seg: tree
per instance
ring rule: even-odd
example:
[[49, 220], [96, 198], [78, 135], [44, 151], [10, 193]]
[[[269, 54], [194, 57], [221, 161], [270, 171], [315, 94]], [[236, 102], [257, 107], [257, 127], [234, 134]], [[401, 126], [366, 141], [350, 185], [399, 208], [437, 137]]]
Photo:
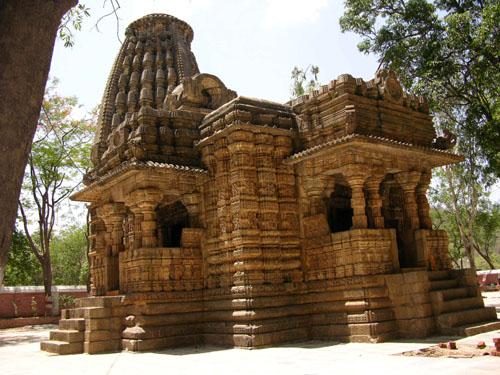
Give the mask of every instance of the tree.
[[[66, 198], [79, 186], [84, 173], [90, 168], [90, 148], [93, 135], [92, 121], [72, 118], [72, 110], [78, 105], [75, 97], [60, 97], [54, 92], [55, 86], [47, 88], [46, 98], [43, 103], [37, 131], [28, 160], [19, 207], [25, 233], [32, 251], [42, 266], [45, 294], [50, 297], [52, 282], [51, 243], [53, 237], [57, 211]], [[39, 242], [34, 239], [30, 225], [34, 224], [29, 218], [35, 216]]]
[[28, 240], [22, 231], [15, 230], [12, 236], [12, 246], [8, 256], [8, 260], [5, 275], [5, 285], [11, 286], [22, 285], [40, 285], [42, 282], [42, 274], [40, 265], [30, 248]]
[[319, 87], [318, 77], [319, 71], [319, 67], [312, 65], [310, 65], [304, 69], [295, 66], [291, 74], [292, 81], [291, 92], [291, 97], [296, 98], [307, 93], [311, 92]]
[[69, 9], [77, 4], [77, 0], [1, 0], [0, 5], [0, 145], [0, 175], [4, 176], [0, 181], [0, 211], [2, 215], [0, 222], [0, 286], [3, 282], [8, 252], [10, 248], [13, 230], [16, 218], [18, 202], [23, 176], [41, 107], [56, 35], [63, 16]]
[[73, 225], [63, 230], [54, 237], [51, 246], [53, 270], [53, 279], [55, 284], [64, 285], [78, 285], [87, 283], [89, 268], [88, 269], [87, 249], [86, 225], [82, 226], [75, 226]]
[[498, 145], [500, 137], [500, 92], [498, 83], [500, 78], [500, 2], [492, 0], [345, 0], [345, 14], [340, 19], [341, 30], [354, 32], [364, 37], [358, 48], [365, 53], [374, 53], [380, 56], [381, 64], [394, 70], [402, 80], [405, 87], [425, 96], [429, 99], [431, 110], [447, 123], [457, 125], [460, 137], [476, 139], [479, 157], [485, 160], [486, 172], [500, 177], [500, 149]]

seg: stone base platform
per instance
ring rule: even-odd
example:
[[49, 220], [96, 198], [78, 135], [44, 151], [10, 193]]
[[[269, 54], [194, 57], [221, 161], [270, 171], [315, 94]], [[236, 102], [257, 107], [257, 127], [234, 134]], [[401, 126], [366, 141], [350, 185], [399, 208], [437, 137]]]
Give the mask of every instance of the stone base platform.
[[284, 283], [280, 285], [257, 285], [248, 290], [237, 288], [226, 290], [208, 290], [198, 296], [203, 300], [182, 298], [182, 294], [166, 296], [150, 295], [94, 297], [78, 299], [76, 308], [64, 311], [58, 330], [51, 332], [50, 340], [42, 342], [41, 349], [56, 354], [86, 353], [90, 354], [121, 350], [142, 351], [187, 346], [212, 345], [224, 347], [255, 348], [306, 340], [331, 340], [347, 342], [381, 342], [401, 338], [426, 337], [436, 333], [448, 335], [469, 335], [500, 328], [500, 321], [496, 321], [495, 308], [485, 308], [480, 294], [474, 282], [473, 272], [468, 270], [430, 272], [423, 270], [404, 270], [399, 273], [300, 283]]

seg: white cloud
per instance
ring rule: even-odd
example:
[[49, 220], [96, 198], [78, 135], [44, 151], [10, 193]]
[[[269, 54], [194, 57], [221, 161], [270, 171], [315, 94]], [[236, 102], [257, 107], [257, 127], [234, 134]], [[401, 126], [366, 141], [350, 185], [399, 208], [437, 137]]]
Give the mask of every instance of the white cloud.
[[268, 28], [283, 27], [306, 23], [311, 23], [317, 20], [321, 12], [321, 10], [327, 6], [329, 0], [265, 0], [265, 7], [263, 21], [264, 26]]

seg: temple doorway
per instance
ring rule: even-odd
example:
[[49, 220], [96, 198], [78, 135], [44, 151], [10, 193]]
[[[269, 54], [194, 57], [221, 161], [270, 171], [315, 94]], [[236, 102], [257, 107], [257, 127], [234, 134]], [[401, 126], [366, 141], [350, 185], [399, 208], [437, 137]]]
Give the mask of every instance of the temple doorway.
[[171, 204], [158, 206], [157, 211], [159, 245], [163, 247], [181, 247], [181, 243], [182, 229], [190, 226], [190, 221], [188, 212], [184, 205], [179, 201]]
[[351, 206], [351, 199], [352, 193], [350, 187], [346, 185], [338, 183], [335, 183], [333, 191], [330, 196], [327, 203], [327, 217], [329, 226], [332, 233], [350, 230], [352, 226], [352, 222], [353, 210]]
[[403, 190], [400, 185], [395, 179], [393, 174], [387, 174], [380, 186], [380, 195], [382, 199], [382, 207], [381, 211], [384, 218], [384, 227], [395, 229], [397, 241], [399, 261], [401, 267], [416, 267], [416, 256], [415, 252], [413, 231], [406, 229], [404, 217], [405, 213], [404, 206], [404, 196]]

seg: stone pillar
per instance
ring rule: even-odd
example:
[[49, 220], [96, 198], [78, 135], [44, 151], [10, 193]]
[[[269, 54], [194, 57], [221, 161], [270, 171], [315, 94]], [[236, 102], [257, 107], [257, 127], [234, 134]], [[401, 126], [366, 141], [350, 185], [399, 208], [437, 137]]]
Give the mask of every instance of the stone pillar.
[[381, 212], [382, 204], [382, 199], [379, 192], [380, 190], [380, 184], [383, 179], [383, 175], [379, 176], [372, 176], [366, 181], [365, 186], [368, 197], [367, 202], [368, 200], [367, 210], [368, 208], [368, 221], [369, 227], [374, 228], [384, 228], [384, 219]]
[[98, 214], [98, 206], [95, 204], [90, 204], [88, 208], [90, 212], [90, 248], [89, 259], [90, 263], [89, 265], [91, 277], [91, 295], [101, 295], [105, 294], [104, 260], [106, 253], [106, 244], [105, 240], [106, 234], [106, 227], [103, 220]]
[[229, 152], [227, 148], [227, 142], [225, 138], [223, 138], [216, 141], [214, 148], [215, 164], [216, 162], [215, 173], [215, 182], [217, 185], [217, 189], [214, 189], [216, 194], [215, 198], [216, 202], [218, 229], [218, 233], [214, 233], [222, 240], [226, 240], [233, 229], [233, 225], [231, 213], [230, 197], [231, 193], [230, 188], [231, 186], [229, 181], [230, 177], [230, 170]]
[[105, 291], [117, 290], [120, 289], [120, 276], [119, 253], [124, 250], [123, 235], [123, 221], [125, 217], [126, 210], [122, 203], [106, 203], [98, 208], [98, 214], [102, 219], [106, 227], [106, 255], [104, 259], [104, 279]]
[[235, 272], [232, 277], [233, 284], [239, 286], [251, 284], [260, 284], [264, 282], [263, 264], [252, 260], [263, 254], [259, 247], [261, 239], [260, 237], [258, 216], [259, 212], [259, 201], [257, 195], [258, 178], [256, 164], [256, 150], [254, 133], [247, 130], [234, 130], [227, 137], [230, 162], [231, 210], [234, 230], [232, 234], [232, 239], [235, 246], [233, 254], [233, 268]]
[[412, 171], [410, 172], [401, 172], [394, 175], [396, 180], [400, 185], [403, 191], [404, 197], [404, 226], [405, 230], [413, 230], [419, 228], [419, 219], [418, 208], [416, 198], [416, 189], [417, 185], [420, 181], [421, 173], [417, 171]]
[[305, 188], [310, 204], [310, 209], [309, 214], [314, 215], [324, 213], [326, 213], [326, 207], [323, 195], [325, 191], [326, 185], [326, 178], [321, 175], [314, 176], [308, 176], [303, 179], [306, 185]]
[[140, 241], [136, 237], [137, 247], [145, 247], [149, 248], [158, 246], [157, 235], [157, 231], [156, 208], [161, 198], [161, 194], [157, 189], [151, 188], [145, 188], [141, 189], [138, 189], [132, 192], [129, 197], [130, 210], [134, 213], [135, 219], [134, 234], [140, 234]]
[[182, 197], [182, 202], [186, 208], [188, 212], [190, 221], [190, 227], [197, 228], [201, 226], [200, 218], [201, 212], [200, 213], [201, 194], [198, 192], [191, 192], [193, 193], [184, 194]]
[[421, 229], [432, 229], [432, 223], [429, 212], [430, 210], [429, 204], [427, 198], [427, 192], [431, 179], [431, 171], [425, 171], [421, 173], [421, 177], [416, 189], [416, 196], [420, 226]]
[[255, 145], [254, 134], [248, 131], [238, 130], [228, 134], [228, 148], [230, 160], [230, 175], [229, 182], [232, 190], [230, 199], [234, 230], [258, 230], [257, 213], [258, 215], [258, 200], [256, 192], [256, 185], [258, 181], [255, 156], [256, 149]]
[[363, 173], [348, 173], [344, 175], [351, 189], [351, 206], [353, 210], [353, 217], [352, 219], [353, 225], [352, 229], [363, 229], [367, 228], [367, 220], [365, 206], [365, 198], [363, 189], [367, 175]]
[[105, 223], [106, 227], [108, 233], [109, 245], [111, 249], [111, 255], [116, 256], [122, 251], [124, 250], [124, 241], [123, 222], [125, 218], [126, 212], [125, 206], [121, 203], [107, 203], [99, 208], [100, 215]]

